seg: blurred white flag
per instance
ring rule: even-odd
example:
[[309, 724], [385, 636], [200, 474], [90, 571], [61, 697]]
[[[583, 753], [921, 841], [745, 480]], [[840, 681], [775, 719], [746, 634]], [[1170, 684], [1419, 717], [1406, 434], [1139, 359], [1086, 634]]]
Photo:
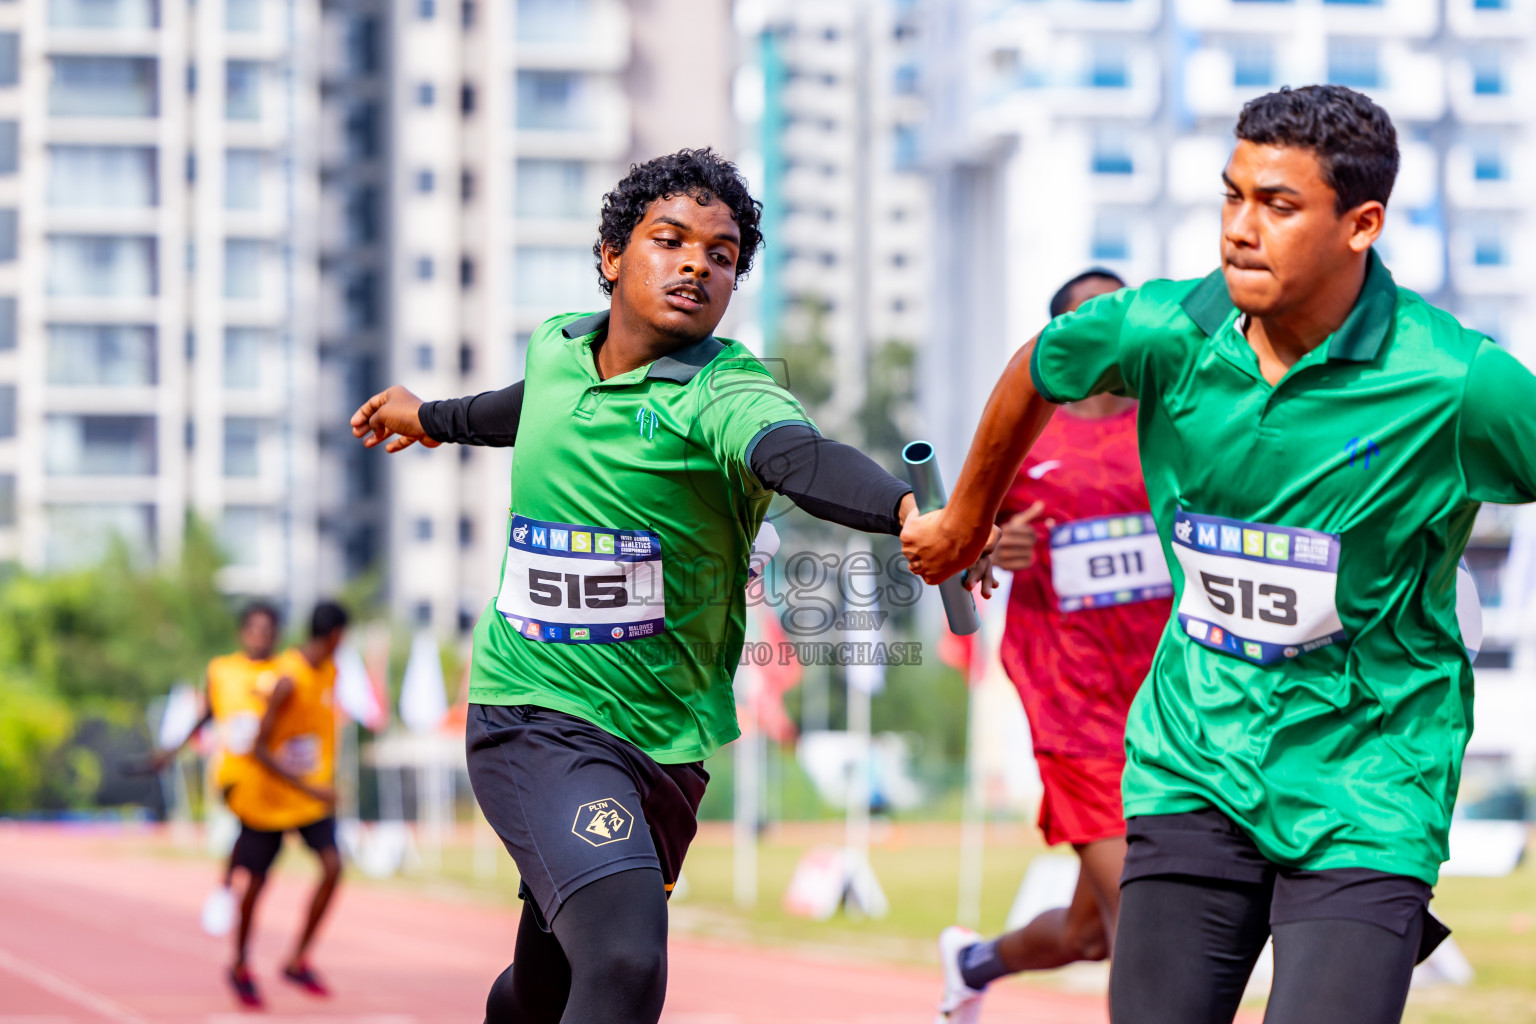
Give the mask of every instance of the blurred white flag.
[[369, 676], [361, 655], [353, 644], [345, 643], [336, 651], [335, 660], [337, 674], [335, 686], [336, 703], [347, 716], [371, 730], [377, 732], [387, 721], [387, 711]]
[[414, 637], [402, 685], [399, 703], [400, 718], [409, 730], [419, 733], [431, 732], [441, 724], [447, 713], [447, 701], [438, 645], [430, 631], [422, 630]]

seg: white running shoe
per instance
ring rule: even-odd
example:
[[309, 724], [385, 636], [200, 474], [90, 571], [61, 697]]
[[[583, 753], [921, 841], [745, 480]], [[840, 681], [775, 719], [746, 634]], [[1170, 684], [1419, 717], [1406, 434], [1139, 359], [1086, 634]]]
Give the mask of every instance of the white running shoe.
[[201, 914], [201, 926], [208, 935], [218, 937], [228, 934], [234, 923], [236, 912], [236, 901], [230, 889], [221, 887], [210, 892], [202, 907]]
[[960, 955], [962, 951], [982, 938], [977, 932], [958, 926], [949, 926], [942, 931], [938, 941], [944, 976], [944, 990], [934, 1024], [974, 1024], [978, 1021], [983, 992], [966, 986], [961, 972]]

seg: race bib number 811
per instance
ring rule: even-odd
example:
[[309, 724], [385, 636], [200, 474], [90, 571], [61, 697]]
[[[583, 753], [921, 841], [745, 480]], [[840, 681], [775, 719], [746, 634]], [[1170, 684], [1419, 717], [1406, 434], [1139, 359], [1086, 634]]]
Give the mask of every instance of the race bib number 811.
[[1051, 530], [1051, 559], [1052, 581], [1060, 612], [1071, 612], [1171, 597], [1173, 588], [1153, 517], [1145, 512], [1085, 519], [1056, 526]]
[[1181, 627], [1191, 639], [1203, 645], [1262, 665], [1282, 661], [1306, 652], [1348, 640], [1335, 606], [1340, 537], [1317, 531], [1201, 515], [1179, 510], [1174, 520], [1173, 549], [1183, 569], [1186, 580], [1177, 611]]
[[510, 524], [508, 548], [496, 608], [520, 635], [535, 641], [579, 644], [621, 642], [659, 634], [665, 629], [664, 575], [660, 537], [646, 530], [617, 530], [574, 524], [539, 521], [514, 514]]

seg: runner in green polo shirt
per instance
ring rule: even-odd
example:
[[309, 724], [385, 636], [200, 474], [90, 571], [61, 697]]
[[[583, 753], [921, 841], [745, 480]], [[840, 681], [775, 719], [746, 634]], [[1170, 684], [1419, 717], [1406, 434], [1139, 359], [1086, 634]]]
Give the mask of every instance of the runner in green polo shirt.
[[1389, 116], [1361, 95], [1332, 85], [1269, 94], [1244, 107], [1227, 170], [1220, 271], [1201, 281], [1158, 282], [1098, 299], [1051, 323], [1011, 364], [986, 411], [949, 508], [908, 524], [903, 544], [917, 572], [935, 580], [975, 557], [1007, 485], [1054, 404], [1108, 391], [1140, 398], [1139, 432], [1146, 483], [1175, 582], [1177, 609], [1129, 718], [1124, 793], [1129, 842], [1110, 995], [1115, 1022], [1229, 1022], [1264, 939], [1274, 932], [1276, 970], [1268, 1023], [1398, 1021], [1413, 966], [1445, 933], [1425, 910], [1445, 850], [1463, 750], [1471, 728], [1472, 676], [1455, 615], [1455, 571], [1480, 503], [1536, 500], [1536, 378], [1497, 345], [1395, 284], [1374, 250], [1399, 159]]
[[355, 435], [395, 452], [416, 442], [516, 445], [506, 546], [498, 587], [475, 632], [467, 742], [469, 770], [478, 801], [518, 864], [525, 904], [514, 957], [487, 999], [486, 1022], [655, 1024], [666, 992], [666, 901], [696, 828], [696, 812], [708, 778], [700, 762], [737, 733], [731, 678], [742, 651], [749, 558], [773, 492], [787, 495], [812, 514], [857, 529], [894, 534], [915, 507], [909, 488], [855, 450], [820, 437], [795, 400], [743, 346], [712, 335], [759, 244], [759, 208], [733, 166], [710, 151], [683, 151], [635, 167], [605, 199], [596, 255], [608, 311], [554, 317], [530, 338], [525, 380], [499, 392], [428, 404], [398, 386], [371, 398], [352, 419]]

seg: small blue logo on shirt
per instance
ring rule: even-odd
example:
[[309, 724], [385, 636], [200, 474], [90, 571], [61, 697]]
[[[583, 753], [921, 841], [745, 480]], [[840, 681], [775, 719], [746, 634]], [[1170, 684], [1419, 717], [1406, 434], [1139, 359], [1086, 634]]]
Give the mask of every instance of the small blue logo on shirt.
[[639, 430], [639, 436], [648, 440], [653, 438], [655, 430], [659, 417], [654, 411], [642, 407], [637, 411], [635, 419]]

